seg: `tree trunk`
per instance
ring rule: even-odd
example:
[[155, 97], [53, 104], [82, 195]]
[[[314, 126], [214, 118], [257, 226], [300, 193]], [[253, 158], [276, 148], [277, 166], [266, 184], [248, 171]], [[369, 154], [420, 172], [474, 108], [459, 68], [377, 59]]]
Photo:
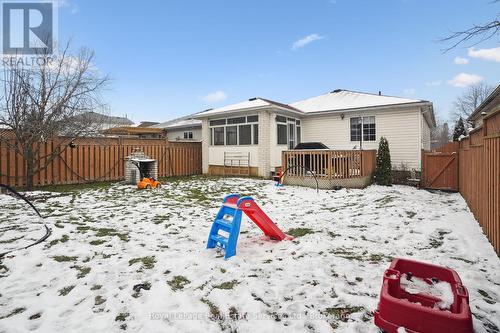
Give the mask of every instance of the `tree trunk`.
[[26, 173], [26, 188], [29, 192], [33, 189], [34, 167], [35, 162], [35, 158], [33, 155], [33, 150], [31, 144], [29, 144], [25, 147], [24, 152], [24, 158], [26, 162], [27, 166]]

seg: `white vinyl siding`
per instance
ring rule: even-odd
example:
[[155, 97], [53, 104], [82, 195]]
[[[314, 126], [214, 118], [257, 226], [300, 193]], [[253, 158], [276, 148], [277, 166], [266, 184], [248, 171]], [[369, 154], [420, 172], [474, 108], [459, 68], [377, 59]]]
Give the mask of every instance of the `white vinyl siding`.
[[422, 141], [421, 139], [422, 145], [422, 149], [426, 150], [430, 150], [431, 132], [430, 127], [425, 119], [425, 118], [422, 114], [421, 118], [422, 128]]
[[378, 149], [378, 144], [381, 136], [387, 137], [389, 143], [393, 167], [399, 168], [402, 162], [409, 168], [414, 168], [420, 171], [420, 152], [422, 144], [421, 139], [421, 113], [418, 108], [410, 109], [393, 108], [379, 111], [351, 112], [346, 112], [342, 120], [340, 114], [322, 115], [310, 116], [302, 119], [302, 142], [322, 142], [331, 149], [338, 150], [346, 150], [359, 149], [359, 142], [350, 142], [350, 118], [364, 116], [375, 116], [376, 132], [376, 141], [363, 141], [363, 149]]
[[202, 132], [201, 127], [198, 128], [197, 128], [181, 129], [183, 128], [172, 130], [166, 130], [168, 140], [172, 141], [179, 140], [184, 140], [184, 133], [187, 132], [192, 132], [193, 134], [193, 139], [188, 140], [199, 141], [201, 140]]

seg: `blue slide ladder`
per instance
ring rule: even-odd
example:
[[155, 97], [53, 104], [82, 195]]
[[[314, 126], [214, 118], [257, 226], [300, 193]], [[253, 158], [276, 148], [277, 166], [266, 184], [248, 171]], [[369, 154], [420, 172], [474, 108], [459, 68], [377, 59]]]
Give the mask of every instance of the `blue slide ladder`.
[[[237, 242], [239, 234], [242, 215], [242, 211], [238, 209], [237, 204], [232, 204], [227, 201], [232, 198], [239, 198], [239, 195], [235, 194], [230, 194], [225, 197], [222, 205], [212, 225], [207, 243], [207, 249], [218, 247], [225, 250], [225, 254], [224, 258], [227, 259], [235, 255], [236, 251]], [[227, 236], [223, 234], [218, 234], [221, 230], [225, 233], [227, 233]], [[237, 202], [234, 199], [230, 201]]]

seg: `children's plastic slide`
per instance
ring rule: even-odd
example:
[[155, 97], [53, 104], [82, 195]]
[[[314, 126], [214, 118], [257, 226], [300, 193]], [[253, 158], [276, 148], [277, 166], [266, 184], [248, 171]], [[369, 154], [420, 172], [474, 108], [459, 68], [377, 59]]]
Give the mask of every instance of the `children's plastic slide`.
[[291, 239], [293, 238], [283, 233], [278, 227], [251, 197], [241, 197], [236, 194], [230, 194], [224, 198], [223, 204], [218, 213], [211, 228], [207, 244], [207, 249], [218, 247], [225, 249], [225, 260], [236, 254], [236, 247], [241, 223], [242, 213], [244, 213], [263, 231], [265, 235], [271, 239], [280, 241], [286, 239]]

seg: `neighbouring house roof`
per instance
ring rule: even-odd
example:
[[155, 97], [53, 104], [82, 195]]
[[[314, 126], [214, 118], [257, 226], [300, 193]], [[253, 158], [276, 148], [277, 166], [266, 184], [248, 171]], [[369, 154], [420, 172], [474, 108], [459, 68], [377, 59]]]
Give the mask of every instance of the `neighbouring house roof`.
[[81, 117], [82, 119], [86, 119], [96, 123], [105, 124], [128, 125], [133, 125], [134, 123], [129, 119], [125, 117], [108, 116], [108, 115], [98, 113], [94, 112], [86, 112], [76, 117]]
[[106, 134], [123, 135], [131, 135], [152, 134], [161, 134], [164, 130], [159, 128], [143, 127], [137, 127], [124, 126], [120, 127], [112, 127], [102, 132]]
[[197, 119], [186, 119], [176, 122], [175, 122], [166, 126], [165, 125], [165, 129], [185, 128], [190, 127], [201, 127], [202, 123], [202, 121]]
[[289, 105], [258, 97], [237, 103], [214, 109], [210, 109], [199, 113], [193, 116], [196, 118], [201, 118], [209, 116], [218, 115], [226, 113], [229, 113], [245, 111], [267, 107], [273, 106], [279, 108], [294, 112], [301, 113], [301, 111]]
[[469, 117], [467, 120], [472, 121], [476, 120], [480, 117], [483, 112], [489, 113], [495, 111], [496, 111], [496, 109], [500, 108], [500, 85], [498, 85], [493, 91], [476, 109]]
[[292, 106], [306, 113], [314, 112], [337, 111], [343, 111], [353, 109], [372, 107], [394, 105], [427, 102], [422, 100], [413, 99], [389, 96], [367, 93], [338, 89], [326, 94], [298, 101], [290, 104]]
[[151, 127], [151, 126], [159, 124], [159, 122], [145, 121], [141, 121], [139, 125], [136, 127]]
[[201, 127], [202, 125], [202, 121], [197, 119], [195, 119], [191, 118], [195, 115], [190, 115], [178, 118], [165, 122], [153, 125], [152, 128], [171, 129], [177, 128], [194, 127]]

